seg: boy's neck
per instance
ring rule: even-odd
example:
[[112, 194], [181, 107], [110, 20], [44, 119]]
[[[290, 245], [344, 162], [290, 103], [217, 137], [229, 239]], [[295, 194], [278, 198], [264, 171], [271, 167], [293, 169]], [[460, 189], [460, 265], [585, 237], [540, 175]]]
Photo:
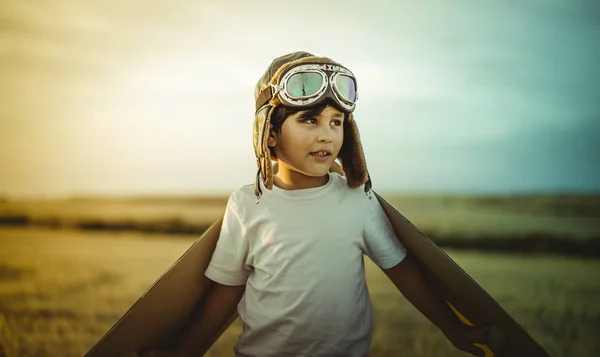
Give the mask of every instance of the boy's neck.
[[319, 187], [325, 185], [330, 180], [328, 175], [317, 177], [308, 176], [296, 171], [291, 170], [285, 167], [279, 166], [278, 173], [274, 177], [274, 185], [282, 189], [289, 190], [294, 190], [312, 188]]

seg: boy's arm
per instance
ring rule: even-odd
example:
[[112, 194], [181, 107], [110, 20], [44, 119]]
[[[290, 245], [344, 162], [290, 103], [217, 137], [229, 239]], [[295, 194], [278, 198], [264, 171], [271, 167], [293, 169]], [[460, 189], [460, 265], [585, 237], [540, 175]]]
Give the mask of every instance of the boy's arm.
[[459, 321], [443, 299], [439, 298], [430, 287], [409, 253], [400, 263], [389, 269], [383, 269], [385, 273], [398, 289], [407, 299], [412, 304], [426, 317], [441, 330], [444, 331], [454, 328], [458, 325]]
[[207, 351], [216, 338], [223, 325], [227, 323], [245, 291], [245, 285], [235, 286], [230, 286], [214, 283], [196, 320], [192, 322], [191, 328], [187, 331], [177, 349], [177, 356], [185, 357], [190, 356], [201, 356]]
[[485, 339], [488, 328], [480, 328], [474, 329], [462, 324], [449, 307], [444, 300], [435, 293], [426, 281], [425, 277], [416, 264], [409, 253], [401, 262], [392, 268], [383, 270], [397, 288], [406, 298], [416, 308], [435, 325], [439, 328], [455, 347], [461, 350], [477, 355], [481, 353], [481, 350], [473, 345], [474, 342], [480, 342]]

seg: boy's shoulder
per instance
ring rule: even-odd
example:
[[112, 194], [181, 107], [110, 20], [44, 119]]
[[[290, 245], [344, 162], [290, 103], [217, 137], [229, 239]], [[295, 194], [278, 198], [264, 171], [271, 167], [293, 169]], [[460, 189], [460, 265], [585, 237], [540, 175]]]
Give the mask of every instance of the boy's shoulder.
[[251, 203], [256, 203], [256, 197], [254, 189], [254, 184], [247, 184], [240, 187], [232, 192], [229, 198], [229, 203], [238, 206], [245, 206]]

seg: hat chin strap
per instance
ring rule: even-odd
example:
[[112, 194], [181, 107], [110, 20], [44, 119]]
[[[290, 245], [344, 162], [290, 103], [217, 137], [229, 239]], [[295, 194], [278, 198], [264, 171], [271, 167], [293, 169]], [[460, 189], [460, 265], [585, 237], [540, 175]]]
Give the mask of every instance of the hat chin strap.
[[[255, 189], [255, 194], [257, 198], [256, 204], [258, 204], [260, 200], [260, 196], [262, 196], [262, 191], [260, 187], [260, 168], [259, 168], [256, 176]], [[329, 171], [329, 172], [333, 172], [337, 173], [342, 176], [346, 176], [343, 169], [336, 161], [334, 161]], [[365, 190], [370, 200], [372, 197], [370, 193], [371, 187], [371, 182], [370, 175], [367, 174], [367, 180], [365, 184]], [[274, 162], [272, 165], [272, 172], [275, 176], [278, 172], [278, 163]]]
[[[339, 174], [342, 176], [344, 176], [345, 175], [343, 170], [341, 166], [336, 162], [334, 161], [332, 166], [329, 171], [330, 172], [334, 172]], [[275, 162], [273, 164], [273, 173], [275, 176], [278, 172], [278, 164], [279, 163]]]
[[330, 172], [334, 172], [340, 174], [342, 176], [344, 176], [344, 172], [342, 168], [338, 163], [334, 161], [334, 162], [331, 168], [330, 167]]

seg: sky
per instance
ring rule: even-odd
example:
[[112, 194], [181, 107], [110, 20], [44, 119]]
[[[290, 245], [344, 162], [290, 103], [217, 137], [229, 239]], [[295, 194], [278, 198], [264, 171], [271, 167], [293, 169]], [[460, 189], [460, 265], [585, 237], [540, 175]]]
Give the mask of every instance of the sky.
[[225, 194], [254, 181], [256, 166], [252, 144], [255, 84], [274, 58], [298, 49], [334, 59], [350, 69], [357, 77], [359, 97], [355, 114], [375, 191], [384, 192], [486, 194], [554, 192], [600, 192], [600, 3], [592, 0], [344, 1], [257, 1], [27, 0], [0, 2], [0, 196], [25, 197], [88, 195], [180, 195]]

